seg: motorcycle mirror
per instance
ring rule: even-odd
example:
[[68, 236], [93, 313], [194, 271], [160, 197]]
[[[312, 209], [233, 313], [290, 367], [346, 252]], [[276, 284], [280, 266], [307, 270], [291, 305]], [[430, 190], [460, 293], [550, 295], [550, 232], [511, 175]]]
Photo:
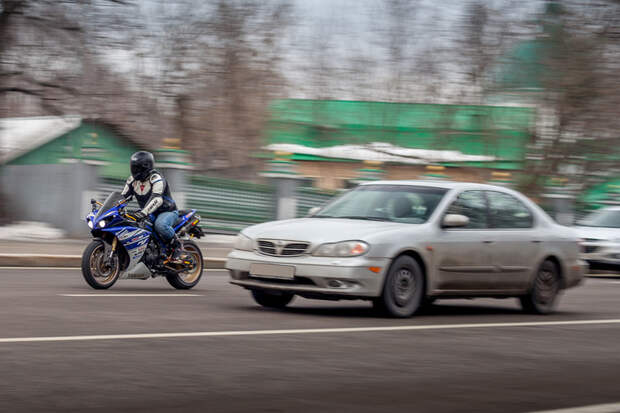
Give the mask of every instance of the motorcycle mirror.
[[90, 202], [93, 206], [94, 205], [98, 202], [93, 198], [91, 198]]

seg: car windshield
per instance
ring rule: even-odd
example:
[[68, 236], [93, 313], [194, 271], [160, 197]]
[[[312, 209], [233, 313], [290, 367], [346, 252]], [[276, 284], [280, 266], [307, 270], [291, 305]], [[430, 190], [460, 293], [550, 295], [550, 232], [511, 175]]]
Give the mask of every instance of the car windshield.
[[402, 223], [419, 224], [427, 221], [447, 191], [446, 189], [433, 187], [402, 185], [363, 185], [337, 198], [313, 216], [315, 218], [344, 218], [366, 220], [388, 221]]
[[122, 196], [120, 192], [116, 191], [110, 194], [106, 199], [103, 204], [99, 209], [97, 213], [95, 218], [98, 218], [103, 214], [113, 207], [114, 207], [117, 202], [122, 199]]
[[582, 220], [577, 223], [581, 226], [596, 227], [620, 228], [620, 210], [600, 210], [592, 213], [588, 215]]

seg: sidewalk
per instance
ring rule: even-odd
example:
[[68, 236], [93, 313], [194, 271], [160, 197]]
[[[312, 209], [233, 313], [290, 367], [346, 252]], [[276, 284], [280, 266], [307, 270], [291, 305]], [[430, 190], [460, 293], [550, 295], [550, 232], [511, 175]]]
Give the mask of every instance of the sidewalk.
[[[83, 251], [90, 242], [90, 239], [58, 239], [54, 240], [22, 240], [18, 241], [0, 240], [0, 266], [11, 266], [16, 267], [31, 266], [40, 267], [44, 266], [75, 267], [81, 265], [81, 258]], [[198, 241], [205, 259], [206, 268], [223, 269], [226, 255], [232, 250], [235, 237], [227, 235], [208, 234]]]

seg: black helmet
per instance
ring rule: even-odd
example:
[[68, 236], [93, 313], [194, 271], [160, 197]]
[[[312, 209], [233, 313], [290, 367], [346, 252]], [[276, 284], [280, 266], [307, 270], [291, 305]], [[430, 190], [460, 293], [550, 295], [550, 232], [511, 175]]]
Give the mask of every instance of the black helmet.
[[133, 154], [130, 159], [130, 168], [132, 177], [138, 181], [142, 181], [146, 179], [154, 167], [154, 159], [153, 155], [149, 152], [144, 151], [140, 151]]

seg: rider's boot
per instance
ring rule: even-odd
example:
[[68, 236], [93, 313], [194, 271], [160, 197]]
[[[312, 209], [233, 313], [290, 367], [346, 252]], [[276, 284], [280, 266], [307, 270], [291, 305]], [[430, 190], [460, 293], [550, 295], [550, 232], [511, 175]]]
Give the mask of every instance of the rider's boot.
[[171, 251], [170, 258], [170, 262], [177, 264], [183, 264], [187, 259], [187, 255], [183, 249], [182, 243], [176, 235], [172, 239], [169, 244], [169, 250]]

